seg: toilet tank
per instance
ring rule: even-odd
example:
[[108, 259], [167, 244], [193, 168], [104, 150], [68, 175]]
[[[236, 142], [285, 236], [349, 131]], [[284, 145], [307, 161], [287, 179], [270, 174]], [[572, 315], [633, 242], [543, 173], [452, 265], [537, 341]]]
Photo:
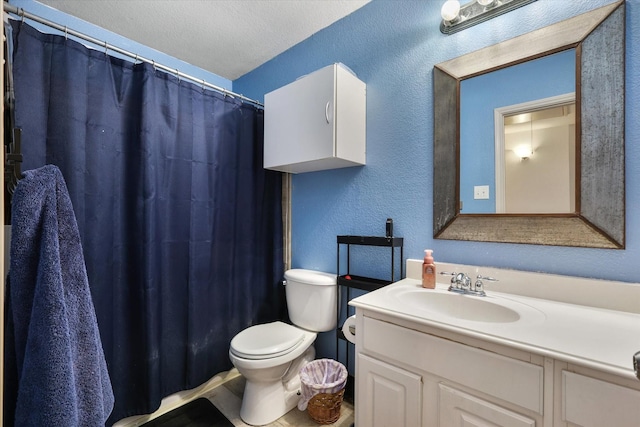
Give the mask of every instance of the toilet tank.
[[337, 324], [337, 292], [336, 275], [317, 271], [301, 269], [292, 269], [285, 272], [285, 291], [289, 316], [293, 324], [309, 331], [322, 332], [334, 329]]

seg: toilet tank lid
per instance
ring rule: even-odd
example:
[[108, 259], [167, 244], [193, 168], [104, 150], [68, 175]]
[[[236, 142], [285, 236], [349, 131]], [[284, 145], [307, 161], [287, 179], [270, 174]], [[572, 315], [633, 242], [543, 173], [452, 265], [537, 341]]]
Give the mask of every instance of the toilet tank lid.
[[313, 270], [301, 269], [292, 269], [286, 271], [284, 275], [286, 280], [290, 280], [306, 284], [323, 286], [330, 285], [336, 285], [336, 275], [328, 273]]

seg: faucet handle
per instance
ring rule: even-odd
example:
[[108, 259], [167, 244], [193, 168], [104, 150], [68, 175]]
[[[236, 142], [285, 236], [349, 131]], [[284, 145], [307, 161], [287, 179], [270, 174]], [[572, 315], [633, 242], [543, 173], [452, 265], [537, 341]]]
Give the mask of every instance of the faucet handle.
[[490, 277], [479, 275], [477, 275], [477, 278], [474, 287], [474, 291], [479, 294], [481, 295], [485, 295], [484, 288], [483, 280], [492, 281], [497, 281], [499, 280], [491, 277]]
[[456, 277], [458, 273], [454, 272], [441, 272], [438, 274], [442, 275], [446, 275], [451, 276], [450, 283], [451, 281], [451, 286], [455, 287], [456, 281]]

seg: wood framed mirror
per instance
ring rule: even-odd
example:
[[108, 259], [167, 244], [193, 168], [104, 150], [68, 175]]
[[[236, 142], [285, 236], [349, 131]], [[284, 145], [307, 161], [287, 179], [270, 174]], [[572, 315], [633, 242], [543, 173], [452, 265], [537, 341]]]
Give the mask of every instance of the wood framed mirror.
[[[434, 202], [434, 238], [441, 239], [620, 249], [625, 247], [624, 117], [625, 43], [625, 3], [621, 0], [611, 4], [529, 33], [439, 64], [434, 67]], [[460, 139], [461, 81], [508, 67], [541, 58], [571, 49], [575, 49], [575, 189], [574, 212], [553, 214], [465, 214], [460, 208]]]

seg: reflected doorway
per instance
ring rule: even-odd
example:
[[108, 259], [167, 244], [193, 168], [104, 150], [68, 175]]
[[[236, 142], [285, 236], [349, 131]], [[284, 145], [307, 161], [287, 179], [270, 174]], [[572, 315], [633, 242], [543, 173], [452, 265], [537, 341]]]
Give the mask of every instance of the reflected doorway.
[[499, 108], [495, 110], [496, 160], [495, 166], [496, 180], [496, 213], [520, 214], [543, 213], [549, 214], [564, 213], [574, 213], [576, 208], [576, 119], [575, 94], [571, 93], [526, 103]]

